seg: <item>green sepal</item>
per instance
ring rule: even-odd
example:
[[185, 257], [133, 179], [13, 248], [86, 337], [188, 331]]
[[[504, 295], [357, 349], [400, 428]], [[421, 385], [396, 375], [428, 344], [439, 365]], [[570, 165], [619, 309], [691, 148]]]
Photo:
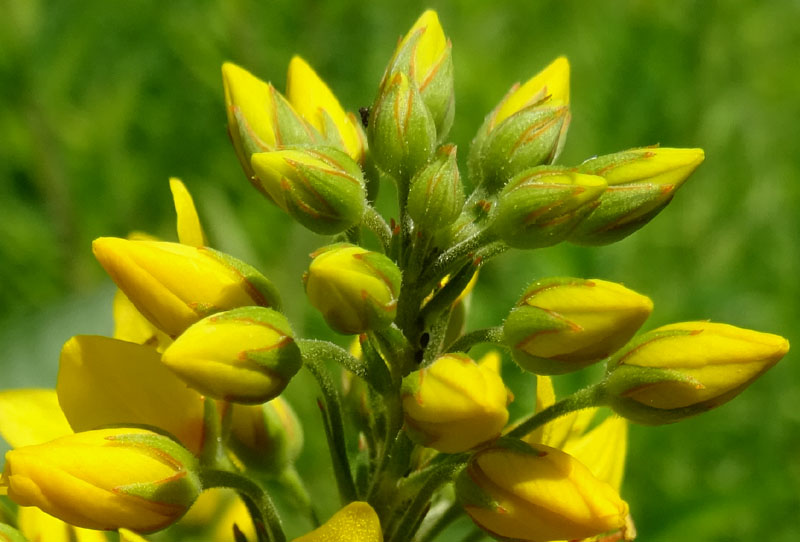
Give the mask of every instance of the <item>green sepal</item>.
[[556, 317], [551, 312], [532, 306], [524, 305], [512, 309], [503, 326], [503, 337], [505, 344], [509, 347], [512, 358], [521, 368], [534, 374], [551, 375], [560, 374], [573, 371], [591, 364], [596, 360], [589, 359], [582, 363], [573, 362], [565, 363], [558, 359], [550, 359], [532, 355], [521, 348], [522, 343], [536, 335], [543, 333], [550, 333], [570, 329], [570, 324], [566, 321]]
[[569, 119], [569, 108], [565, 106], [555, 107], [545, 107], [537, 105], [525, 108], [505, 119], [487, 135], [480, 158], [483, 182], [489, 192], [494, 193], [500, 191], [509, 179], [521, 172], [536, 166], [553, 163], [566, 125]]
[[458, 217], [464, 204], [464, 193], [460, 178], [456, 156], [456, 147], [452, 145], [447, 145], [440, 148], [437, 152], [434, 159], [411, 179], [408, 197], [407, 210], [419, 231], [432, 235], [440, 233]]
[[248, 264], [229, 255], [208, 247], [202, 247], [197, 250], [203, 251], [237, 272], [241, 277], [251, 288], [250, 292], [257, 304], [265, 307], [269, 307], [277, 310], [281, 310], [281, 300], [277, 288], [265, 277], [256, 269]]
[[162, 503], [189, 508], [197, 498], [202, 490], [202, 486], [198, 474], [198, 467], [196, 458], [187, 450], [171, 438], [160, 434], [119, 434], [109, 441], [118, 442], [124, 445], [140, 448], [142, 452], [170, 466], [176, 471], [176, 475], [167, 480], [154, 482], [129, 484], [116, 487], [114, 491], [123, 494], [140, 497], [152, 502]]
[[669, 204], [674, 194], [674, 188], [669, 185], [637, 183], [623, 186], [611, 186], [600, 196], [597, 207], [573, 230], [569, 237], [570, 242], [580, 245], [594, 246], [610, 244], [625, 238], [645, 225]]
[[307, 147], [300, 149], [323, 161], [344, 174], [335, 174], [301, 163], [294, 163], [298, 173], [298, 179], [290, 179], [285, 185], [285, 200], [288, 213], [296, 220], [310, 230], [323, 235], [330, 235], [339, 233], [359, 223], [363, 215], [366, 204], [366, 195], [363, 175], [359, 166], [347, 153], [332, 147]]
[[270, 85], [275, 111], [276, 124], [275, 125], [275, 134], [276, 144], [279, 148], [292, 145], [309, 145], [318, 143], [321, 138], [320, 134], [302, 119], [284, 96]]
[[590, 177], [597, 181], [589, 184], [575, 182], [574, 175], [566, 169], [552, 166], [541, 166], [521, 172], [507, 184], [499, 195], [497, 204], [493, 212], [495, 218], [491, 228], [497, 236], [511, 247], [526, 249], [538, 248], [555, 245], [565, 239], [571, 232], [597, 205], [597, 200], [607, 187], [600, 177]]
[[373, 106], [368, 128], [369, 148], [377, 164], [385, 171], [401, 182], [406, 182], [427, 163], [435, 150], [436, 142], [436, 126], [430, 112], [423, 101], [416, 84], [403, 73], [399, 72], [390, 76], [385, 87], [378, 96]]

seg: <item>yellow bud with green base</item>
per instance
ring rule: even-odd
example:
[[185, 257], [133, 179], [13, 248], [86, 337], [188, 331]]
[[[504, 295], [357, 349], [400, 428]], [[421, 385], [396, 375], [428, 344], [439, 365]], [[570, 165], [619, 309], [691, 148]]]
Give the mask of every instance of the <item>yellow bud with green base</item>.
[[581, 174], [552, 166], [540, 166], [522, 172], [509, 181], [497, 197], [497, 204], [492, 212], [494, 221], [491, 227], [494, 234], [511, 247], [525, 249], [547, 247], [561, 242], [597, 205], [597, 200], [607, 187], [605, 180], [599, 176]]
[[289, 102], [269, 83], [263, 81], [237, 65], [226, 61], [222, 67], [222, 74], [228, 124], [228, 132], [237, 155], [248, 179], [252, 179], [253, 173], [250, 163], [252, 154], [271, 150], [286, 145], [309, 144], [317, 142], [317, 134], [300, 117]]
[[524, 369], [537, 374], [562, 374], [577, 370], [608, 357], [629, 341], [651, 313], [653, 304], [650, 299], [619, 284], [601, 280], [558, 277], [539, 280], [530, 285], [504, 323], [504, 340], [511, 350], [513, 359]]
[[303, 446], [303, 433], [302, 426], [290, 404], [280, 396], [262, 405], [251, 405], [231, 404], [231, 428], [228, 446], [237, 458], [248, 468], [273, 476], [278, 476], [298, 458]]
[[[507, 180], [526, 167], [532, 167], [541, 163], [553, 163], [558, 156], [565, 142], [571, 116], [569, 112], [570, 72], [569, 63], [565, 57], [560, 57], [523, 84], [515, 84], [492, 111], [486, 117], [471, 145], [468, 162], [470, 171], [490, 193], [499, 191]], [[517, 169], [513, 172], [505, 170], [512, 165]]]
[[599, 199], [597, 208], [579, 224], [570, 235], [569, 241], [583, 245], [603, 245], [618, 241], [639, 229], [657, 215], [671, 200], [677, 190], [704, 160], [703, 149], [690, 149], [647, 147], [593, 158], [580, 165], [577, 171], [602, 176], [608, 183], [608, 188]]
[[302, 358], [287, 319], [281, 314], [271, 309], [260, 307], [243, 307], [212, 315], [191, 326], [163, 352], [162, 361], [191, 387], [209, 397], [247, 404], [263, 403], [278, 396], [302, 365]]
[[201, 490], [195, 457], [170, 438], [144, 429], [116, 428], [75, 433], [43, 444], [24, 447], [7, 452], [5, 468], [0, 479], [0, 490], [4, 490], [13, 501], [22, 506], [34, 506], [70, 524], [90, 529], [111, 530], [126, 528], [139, 532], [149, 532], [161, 529], [178, 520], [197, 498]]
[[368, 131], [370, 152], [380, 168], [402, 182], [407, 182], [432, 158], [437, 142], [435, 122], [423, 100], [415, 82], [402, 72], [392, 73], [381, 89], [371, 110]]
[[262, 192], [266, 193], [278, 206], [311, 231], [325, 235], [339, 233], [359, 223], [364, 213], [366, 198], [363, 174], [359, 166], [347, 153], [332, 147], [305, 147], [253, 154], [252, 166], [256, 176], [255, 182]]
[[313, 260], [304, 276], [305, 290], [311, 304], [318, 310], [331, 328], [342, 334], [354, 334], [390, 326], [396, 315], [398, 298], [401, 285], [401, 272], [394, 262], [382, 254], [344, 243], [324, 247], [311, 254]]
[[434, 120], [438, 141], [443, 141], [452, 126], [455, 109], [452, 52], [452, 45], [445, 35], [435, 11], [426, 10], [401, 40], [386, 69], [380, 86], [381, 90], [395, 73], [402, 72], [417, 86], [424, 103]]
[[571, 456], [557, 449], [539, 444], [530, 444], [517, 440], [505, 438], [475, 453], [468, 465], [456, 479], [456, 491], [459, 501], [476, 525], [497, 539], [533, 542], [544, 542], [554, 540], [578, 540], [625, 528], [628, 506], [611, 486], [595, 477], [588, 469]]
[[777, 363], [789, 351], [789, 341], [777, 335], [748, 330], [725, 324], [699, 321], [678, 323], [660, 327], [633, 340], [608, 361], [608, 372], [604, 384], [609, 405], [621, 415], [635, 422], [651, 425], [670, 423], [701, 413], [721, 405], [737, 396], [762, 374]]
[[174, 338], [193, 323], [210, 314], [242, 306], [255, 305], [280, 308], [280, 298], [274, 286], [254, 268], [228, 255], [206, 247], [196, 247], [175, 243], [103, 237], [93, 241], [93, 250], [96, 258], [140, 313], [161, 330]]
[[364, 157], [365, 137], [359, 122], [352, 113], [346, 113], [336, 97], [330, 89], [305, 60], [298, 56], [294, 56], [289, 63], [286, 94], [289, 101], [299, 115], [319, 132], [327, 143], [343, 150], [356, 162], [361, 163]]
[[455, 453], [464, 452], [499, 436], [508, 419], [507, 404], [510, 398], [502, 379], [490, 364], [480, 365], [464, 354], [452, 353], [439, 357], [429, 366], [412, 373], [404, 378], [402, 386], [402, 401], [406, 431], [413, 441], [445, 453]]
[[327, 542], [342, 541], [365, 542], [383, 542], [383, 536], [379, 518], [375, 511], [367, 502], [356, 501], [350, 503], [336, 513], [320, 527], [300, 537], [296, 538], [291, 542]]

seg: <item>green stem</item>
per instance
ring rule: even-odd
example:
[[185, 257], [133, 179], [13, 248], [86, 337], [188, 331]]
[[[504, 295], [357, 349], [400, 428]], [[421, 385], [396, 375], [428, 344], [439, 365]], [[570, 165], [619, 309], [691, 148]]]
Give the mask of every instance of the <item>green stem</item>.
[[[304, 365], [318, 382], [325, 401], [323, 405], [320, 401], [319, 405], [323, 413], [323, 418], [336, 480], [341, 499], [346, 503], [357, 500], [357, 494], [347, 454], [341, 403], [338, 391], [334, 385], [326, 369], [319, 359], [312, 357], [306, 359], [304, 355]], [[303, 341], [301, 341], [301, 352]]]
[[293, 465], [283, 470], [279, 477], [278, 481], [283, 487], [287, 489], [298, 505], [305, 510], [312, 522], [315, 528], [320, 526], [321, 523], [312, 504], [310, 495], [302, 479]]
[[[457, 503], [452, 503], [439, 513], [437, 517], [433, 519], [431, 523], [427, 524], [423, 524], [423, 526], [417, 537], [417, 542], [431, 542], [447, 527], [456, 520], [462, 517], [462, 507]], [[429, 517], [434, 514], [433, 509]]]
[[273, 502], [265, 490], [249, 478], [235, 472], [213, 469], [201, 469], [200, 474], [200, 479], [204, 489], [221, 487], [234, 489], [244, 498], [251, 512], [258, 512], [253, 519], [258, 535], [258, 542], [286, 542], [286, 537], [282, 527], [281, 521]]
[[456, 474], [462, 469], [469, 459], [469, 454], [454, 454], [438, 464], [422, 471], [413, 477], [409, 477], [406, 481], [415, 487], [421, 483], [413, 498], [400, 518], [395, 524], [393, 530], [385, 540], [392, 542], [405, 542], [410, 541], [419, 525], [419, 521], [435, 492], [448, 482], [452, 481]]
[[491, 327], [475, 330], [464, 335], [447, 347], [447, 352], [469, 352], [470, 349], [478, 344], [489, 343], [499, 346], [505, 346], [503, 335], [503, 330], [502, 326]]
[[458, 263], [462, 262], [471, 254], [475, 252], [480, 248], [494, 241], [493, 235], [487, 230], [481, 230], [463, 241], [449, 248], [438, 257], [431, 266], [429, 271], [422, 276], [421, 284], [432, 289], [441, 278], [448, 274]]
[[365, 226], [377, 236], [381, 243], [384, 253], [388, 255], [392, 239], [392, 233], [390, 228], [383, 217], [374, 207], [367, 205], [362, 220], [362, 224]]
[[600, 405], [605, 394], [605, 389], [602, 383], [597, 383], [578, 391], [571, 395], [566, 397], [547, 408], [530, 416], [516, 426], [506, 436], [517, 438], [521, 438], [543, 425], [570, 412]]

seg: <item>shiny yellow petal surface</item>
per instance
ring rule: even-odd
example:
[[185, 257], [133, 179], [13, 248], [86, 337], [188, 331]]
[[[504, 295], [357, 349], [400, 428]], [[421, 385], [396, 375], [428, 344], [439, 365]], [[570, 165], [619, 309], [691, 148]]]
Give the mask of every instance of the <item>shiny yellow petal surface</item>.
[[623, 357], [619, 363], [631, 366], [675, 370], [697, 383], [675, 382], [660, 382], [629, 391], [626, 396], [649, 406], [670, 409], [684, 407], [719, 397], [751, 381], [778, 362], [788, 350], [789, 344], [785, 338], [776, 335], [739, 328], [731, 325], [706, 322], [684, 322], [660, 327], [652, 332], [654, 339], [643, 343]]
[[465, 355], [448, 354], [440, 357], [429, 366], [407, 376], [403, 381], [402, 402], [406, 426], [412, 440], [445, 453], [463, 452], [498, 436], [508, 420], [508, 394], [502, 379], [491, 362], [480, 366]]
[[205, 248], [198, 248], [176, 243], [148, 241], [131, 241], [119, 238], [106, 237], [97, 239], [92, 243], [95, 256], [114, 281], [143, 315], [167, 334], [176, 336], [193, 323], [212, 312], [248, 305], [268, 305], [267, 299], [252, 284], [247, 281], [239, 270], [223, 261], [220, 254]]
[[328, 133], [330, 120], [338, 132], [338, 137], [344, 145], [346, 151], [355, 161], [360, 162], [363, 157], [363, 144], [358, 129], [342, 107], [336, 97], [327, 85], [317, 74], [306, 61], [298, 56], [291, 58], [288, 70], [286, 95], [289, 101], [298, 113], [328, 139], [338, 139]]
[[161, 529], [179, 518], [196, 498], [201, 488], [194, 472], [196, 462], [187, 451], [168, 438], [146, 430], [127, 428], [75, 433], [43, 444], [19, 448], [6, 453], [6, 462], [0, 483], [13, 501], [22, 506], [36, 506], [66, 522], [80, 527], [105, 530], [124, 528], [145, 532]]
[[688, 177], [704, 160], [704, 150], [699, 148], [669, 148], [653, 147], [651, 148], [635, 149], [621, 153], [623, 159], [598, 173], [607, 179], [609, 186], [623, 185], [636, 182], [664, 185], [681, 185]]
[[99, 531], [79, 528], [68, 524], [32, 506], [33, 507], [19, 507], [18, 518], [19, 529], [29, 542], [108, 542], [105, 534]]
[[356, 501], [349, 504], [334, 514], [327, 522], [317, 529], [292, 541], [295, 542], [382, 542], [383, 538], [379, 518], [370, 505], [365, 502]]
[[627, 448], [628, 423], [626, 419], [613, 415], [605, 419], [602, 423], [587, 433], [579, 437], [567, 440], [562, 449], [582, 463], [599, 479], [611, 485], [615, 490], [620, 491], [624, 470]]
[[568, 105], [570, 89], [570, 69], [568, 60], [562, 56], [555, 60], [548, 66], [525, 83], [514, 90], [505, 98], [494, 117], [493, 126], [497, 125], [515, 113], [529, 106], [548, 98], [544, 105], [553, 106]]
[[447, 48], [447, 40], [437, 14], [434, 10], [426, 10], [415, 23], [404, 38], [398, 49], [402, 48], [415, 33], [420, 32], [420, 36], [415, 47], [412, 68], [412, 74], [419, 89], [424, 88], [432, 71], [436, 69]]
[[169, 181], [175, 209], [177, 217], [177, 232], [179, 241], [183, 244], [198, 247], [206, 246], [208, 243], [195, 207], [193, 199], [187, 188], [181, 180], [176, 178], [171, 178]]
[[158, 352], [153, 348], [99, 336], [77, 336], [70, 339], [62, 348], [57, 388], [60, 405], [75, 431], [84, 431], [111, 424], [141, 424], [157, 426], [173, 434], [191, 451], [199, 453], [203, 440], [203, 398], [188, 387], [162, 363]]
[[55, 390], [41, 389], [14, 389], [0, 392], [0, 434], [11, 447], [15, 448], [38, 444], [72, 433], [71, 428], [60, 408]]
[[629, 508], [612, 487], [594, 477], [586, 467], [562, 451], [542, 445], [533, 445], [530, 452], [493, 448], [479, 452], [468, 469], [468, 475], [476, 486], [482, 489], [497, 503], [495, 507], [467, 505], [465, 509], [477, 524], [490, 532], [506, 538], [538, 542], [568, 539], [580, 539], [624, 527]]

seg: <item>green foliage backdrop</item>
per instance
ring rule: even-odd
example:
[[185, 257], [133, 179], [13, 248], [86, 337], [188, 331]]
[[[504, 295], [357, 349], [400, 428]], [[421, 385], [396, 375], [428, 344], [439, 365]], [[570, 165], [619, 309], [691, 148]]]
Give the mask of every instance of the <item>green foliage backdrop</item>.
[[[795, 67], [800, 50], [800, 4], [792, 0], [586, 2], [581, 0], [486, 2], [474, 0], [393, 3], [382, 1], [103, 1], [0, 0], [0, 199], [0, 388], [54, 385], [60, 346], [73, 333], [109, 333], [111, 284], [91, 256], [90, 240], [101, 235], [124, 235], [136, 228], [173, 240], [174, 220], [166, 178], [181, 176], [194, 195], [214, 246], [254, 263], [286, 291], [288, 316], [303, 335], [327, 333], [320, 318], [308, 309], [299, 280], [310, 252], [323, 241], [295, 225], [248, 187], [227, 139], [219, 68], [223, 60], [233, 60], [283, 89], [287, 62], [295, 52], [308, 59], [351, 111], [371, 102], [384, 65], [396, 42], [426, 6], [435, 8], [454, 44], [457, 108], [453, 138], [464, 153], [481, 120], [513, 82], [526, 79], [561, 53], [571, 59], [573, 124], [561, 163], [577, 163], [590, 156], [647, 144], [705, 148], [707, 160], [665, 211], [641, 232], [613, 246], [600, 249], [564, 246], [501, 258], [486, 267], [472, 301], [470, 328], [495, 324], [531, 279], [551, 274], [596, 277], [622, 282], [654, 299], [656, 310], [646, 328], [679, 320], [710, 319], [781, 334], [800, 346], [800, 74]], [[633, 427], [624, 496], [631, 501], [641, 539], [653, 542], [683, 540], [791, 542], [800, 536], [800, 369], [792, 352], [786, 359], [729, 406], [678, 425], [652, 429]], [[304, 393], [311, 382], [300, 379], [288, 391], [305, 419], [308, 444], [300, 468], [315, 469], [316, 491], [327, 515], [335, 505], [324, 461], [314, 461], [315, 445], [322, 443], [316, 414]], [[517, 401], [532, 402], [533, 381], [518, 379]], [[565, 390], [590, 376], [580, 373], [566, 383]]]

